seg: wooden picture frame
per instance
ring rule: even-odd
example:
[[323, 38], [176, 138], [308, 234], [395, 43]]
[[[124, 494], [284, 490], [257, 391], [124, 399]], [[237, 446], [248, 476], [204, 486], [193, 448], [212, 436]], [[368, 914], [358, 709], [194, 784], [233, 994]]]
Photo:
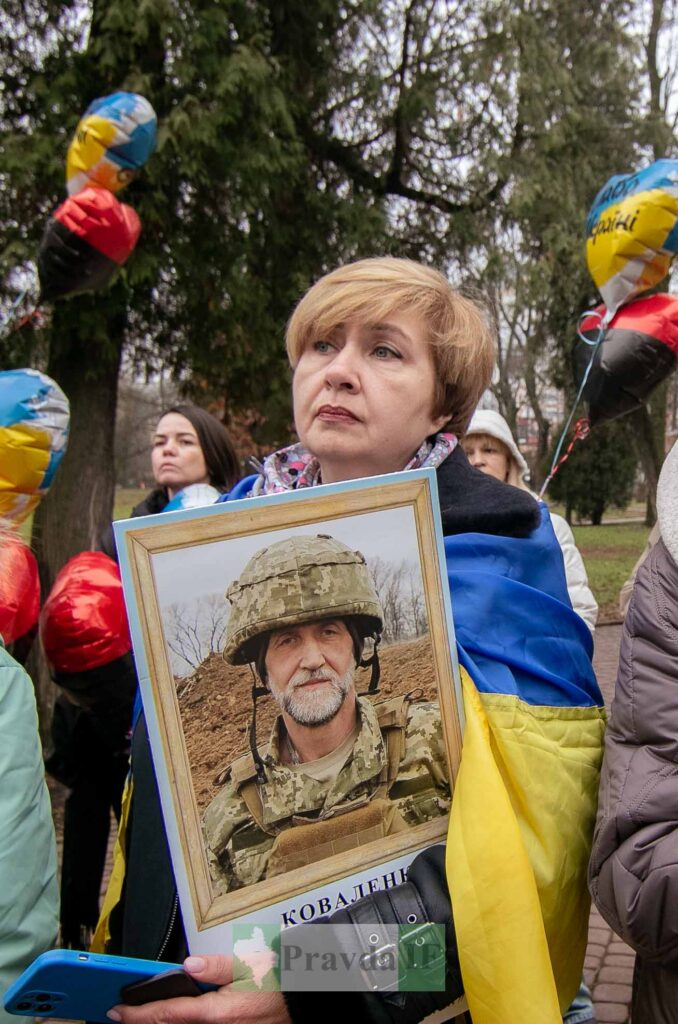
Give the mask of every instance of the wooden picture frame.
[[404, 880], [407, 867], [417, 852], [445, 839], [448, 818], [442, 815], [365, 846], [218, 895], [210, 870], [187, 735], [187, 713], [181, 711], [174, 653], [168, 642], [168, 609], [175, 594], [214, 593], [213, 574], [223, 594], [253, 550], [297, 534], [329, 534], [363, 551], [369, 567], [370, 548], [399, 557], [405, 552], [415, 553], [406, 566], [418, 562], [427, 627], [426, 642], [431, 661], [423, 664], [439, 705], [451, 789], [457, 773], [461, 754], [461, 693], [434, 470], [415, 471], [227, 503], [115, 523], [115, 530], [140, 686], [169, 844], [190, 952], [229, 951], [232, 923], [256, 920], [289, 925], [312, 919], [368, 891]]

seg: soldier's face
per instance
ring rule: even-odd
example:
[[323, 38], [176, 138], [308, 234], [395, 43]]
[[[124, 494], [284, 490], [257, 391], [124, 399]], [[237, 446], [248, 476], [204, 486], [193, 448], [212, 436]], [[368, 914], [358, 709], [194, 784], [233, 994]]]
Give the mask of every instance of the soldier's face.
[[265, 657], [267, 678], [272, 694], [286, 713], [299, 724], [313, 726], [325, 724], [337, 714], [352, 687], [355, 667], [353, 640], [343, 620], [322, 620], [312, 623], [293, 626], [272, 632]]
[[325, 336], [314, 340], [303, 350], [295, 370], [293, 382], [294, 415], [297, 432], [304, 445], [320, 461], [323, 483], [403, 470], [426, 438], [440, 429], [448, 417], [434, 417], [435, 369], [424, 320], [417, 316], [393, 314], [383, 323], [364, 323], [357, 321], [340, 324]]

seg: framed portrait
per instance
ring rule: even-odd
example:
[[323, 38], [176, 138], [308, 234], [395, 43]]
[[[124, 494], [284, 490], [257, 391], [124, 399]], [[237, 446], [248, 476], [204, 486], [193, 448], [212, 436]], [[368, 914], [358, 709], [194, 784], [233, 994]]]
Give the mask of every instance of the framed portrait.
[[285, 928], [323, 916], [366, 894], [401, 883], [416, 853], [445, 839], [450, 801], [461, 754], [461, 693], [434, 470], [425, 469], [118, 522], [115, 531], [143, 704], [179, 897], [191, 953], [230, 951], [236, 925], [253, 922]]

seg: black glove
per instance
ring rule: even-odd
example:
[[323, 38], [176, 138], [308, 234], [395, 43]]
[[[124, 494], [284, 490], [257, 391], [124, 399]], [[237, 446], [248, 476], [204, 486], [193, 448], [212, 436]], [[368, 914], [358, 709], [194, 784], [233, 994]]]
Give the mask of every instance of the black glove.
[[[444, 866], [445, 848], [438, 845], [419, 855], [409, 869], [407, 883], [364, 897], [321, 921], [328, 925], [352, 925], [354, 930], [350, 950], [361, 949], [373, 959], [395, 953], [385, 934], [380, 936], [380, 925], [406, 925], [396, 953], [406, 965], [416, 965], [417, 981], [425, 987], [427, 974], [437, 984], [444, 968], [445, 990], [400, 992], [396, 990], [374, 992], [378, 971], [363, 971], [365, 990], [333, 994], [333, 1005], [343, 1012], [356, 1014], [356, 1019], [377, 1024], [414, 1024], [438, 1009], [444, 1008], [464, 994]], [[286, 992], [285, 997], [290, 1015], [295, 1022], [308, 1021], [308, 1015], [326, 1005], [325, 993], [302, 993]], [[444, 949], [439, 940], [439, 929], [430, 928], [431, 923], [444, 925]], [[338, 929], [335, 941], [339, 947], [346, 942], [344, 929]], [[425, 951], [423, 962], [418, 962], [417, 955]]]

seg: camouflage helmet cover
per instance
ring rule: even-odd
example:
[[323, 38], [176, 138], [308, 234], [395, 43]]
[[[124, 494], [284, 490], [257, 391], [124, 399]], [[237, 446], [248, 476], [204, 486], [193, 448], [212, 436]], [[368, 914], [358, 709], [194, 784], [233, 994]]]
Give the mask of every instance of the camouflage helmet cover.
[[359, 630], [364, 637], [383, 629], [383, 612], [363, 555], [327, 535], [289, 537], [259, 551], [249, 560], [238, 579], [227, 588], [226, 595], [231, 607], [223, 656], [230, 664], [244, 664], [255, 659], [256, 651], [251, 641], [271, 631], [293, 624], [302, 624], [324, 618], [357, 617]]

